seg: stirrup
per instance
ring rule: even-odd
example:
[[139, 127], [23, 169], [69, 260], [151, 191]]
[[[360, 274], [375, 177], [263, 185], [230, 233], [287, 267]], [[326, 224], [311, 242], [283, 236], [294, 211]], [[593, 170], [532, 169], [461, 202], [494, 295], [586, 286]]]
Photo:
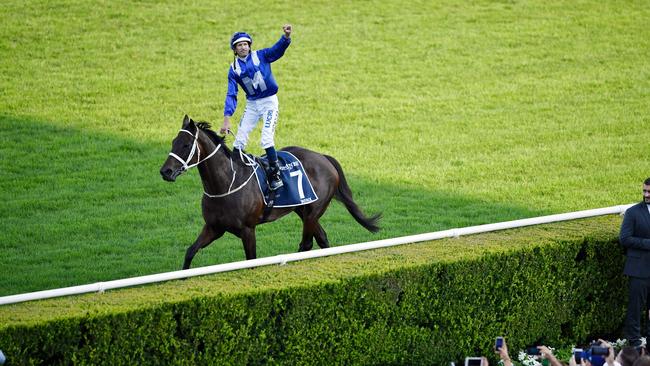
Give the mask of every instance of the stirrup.
[[283, 185], [283, 183], [279, 176], [277, 173], [272, 175], [269, 181], [269, 185], [270, 189], [274, 191], [282, 187]]

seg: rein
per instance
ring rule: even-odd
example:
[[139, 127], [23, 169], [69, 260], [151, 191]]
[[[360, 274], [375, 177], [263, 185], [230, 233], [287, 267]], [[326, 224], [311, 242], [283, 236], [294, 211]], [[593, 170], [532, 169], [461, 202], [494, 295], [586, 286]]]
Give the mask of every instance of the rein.
[[208, 193], [204, 191], [205, 195], [211, 198], [219, 198], [227, 196], [236, 192], [243, 188], [250, 181], [254, 175], [255, 171], [254, 167], [256, 163], [251, 160], [248, 156], [240, 152], [241, 157], [243, 162], [243, 156], [246, 156], [248, 158], [248, 162], [244, 162], [244, 164], [253, 168], [251, 174], [244, 183], [243, 183], [238, 187], [232, 191], [232, 185], [234, 184], [237, 172], [234, 167], [232, 156], [230, 160], [231, 165], [231, 169], [233, 173], [231, 183], [227, 192], [223, 194], [213, 195]]
[[[200, 129], [197, 126], [197, 131], [196, 135], [187, 130], [182, 129], [178, 132], [183, 132], [187, 133], [194, 138], [194, 141], [188, 158], [185, 160], [171, 151], [168, 156], [171, 156], [180, 162], [183, 166], [183, 171], [186, 171], [198, 165], [207, 160], [217, 153], [217, 151], [221, 148], [222, 144], [219, 144], [213, 152], [201, 160], [200, 157], [201, 153], [198, 143], [198, 138]], [[235, 181], [237, 171], [234, 168], [232, 157], [230, 158], [231, 168], [233, 175], [228, 191], [226, 193], [213, 195], [208, 193], [204, 190], [204, 194], [210, 198], [223, 198], [240, 190], [251, 180], [255, 173], [254, 167], [256, 164], [252, 159], [240, 151], [240, 156], [245, 165], [253, 167], [252, 172], [248, 179], [233, 191], [232, 187]], [[189, 163], [193, 158], [195, 153], [197, 153], [197, 163], [189, 165]], [[245, 156], [247, 158], [247, 162], [243, 161]]]

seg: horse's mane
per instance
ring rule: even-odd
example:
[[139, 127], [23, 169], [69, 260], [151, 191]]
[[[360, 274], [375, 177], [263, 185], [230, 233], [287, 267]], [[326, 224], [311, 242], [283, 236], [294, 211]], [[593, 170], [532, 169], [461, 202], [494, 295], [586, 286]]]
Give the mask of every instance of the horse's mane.
[[217, 145], [221, 144], [224, 152], [226, 156], [230, 158], [231, 152], [228, 148], [225, 142], [225, 137], [219, 136], [216, 132], [212, 130], [209, 122], [201, 121], [196, 123], [196, 126], [207, 134], [208, 137]]

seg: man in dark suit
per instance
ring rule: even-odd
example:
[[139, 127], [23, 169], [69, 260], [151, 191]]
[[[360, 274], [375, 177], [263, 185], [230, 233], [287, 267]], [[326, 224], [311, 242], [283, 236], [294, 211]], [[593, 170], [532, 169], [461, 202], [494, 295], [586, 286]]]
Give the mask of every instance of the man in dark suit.
[[[624, 329], [624, 335], [633, 346], [639, 346], [641, 342], [641, 317], [645, 312], [650, 290], [650, 177], [643, 182], [643, 201], [626, 210], [620, 231], [620, 243], [626, 250], [626, 261], [623, 273], [629, 277], [629, 299]], [[650, 336], [650, 320], [646, 327], [646, 336]]]

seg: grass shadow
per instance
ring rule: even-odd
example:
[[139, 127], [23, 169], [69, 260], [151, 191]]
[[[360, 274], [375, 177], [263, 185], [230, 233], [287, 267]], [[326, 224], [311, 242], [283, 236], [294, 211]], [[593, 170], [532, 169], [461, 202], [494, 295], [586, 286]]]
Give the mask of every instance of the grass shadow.
[[[169, 271], [180, 269], [186, 248], [194, 241], [203, 224], [200, 209], [202, 190], [197, 170], [192, 170], [172, 184], [163, 181], [157, 172], [168, 154], [169, 143], [146, 143], [76, 128], [64, 128], [52, 123], [0, 115], [0, 134], [4, 142], [0, 148], [0, 166], [4, 179], [0, 189], [2, 226], [0, 233], [0, 245], [5, 261], [0, 270], [0, 296]], [[355, 198], [367, 215], [382, 211], [382, 232], [372, 235], [356, 223], [341, 204], [333, 204], [320, 221], [334, 246], [542, 215], [548, 212], [446, 193], [444, 190], [432, 191], [406, 184], [390, 185], [382, 184], [346, 171]], [[296, 252], [301, 233], [300, 222], [294, 214], [273, 223], [258, 227], [258, 257]], [[193, 266], [201, 266], [243, 260], [244, 256], [240, 240], [229, 234], [197, 254]]]

